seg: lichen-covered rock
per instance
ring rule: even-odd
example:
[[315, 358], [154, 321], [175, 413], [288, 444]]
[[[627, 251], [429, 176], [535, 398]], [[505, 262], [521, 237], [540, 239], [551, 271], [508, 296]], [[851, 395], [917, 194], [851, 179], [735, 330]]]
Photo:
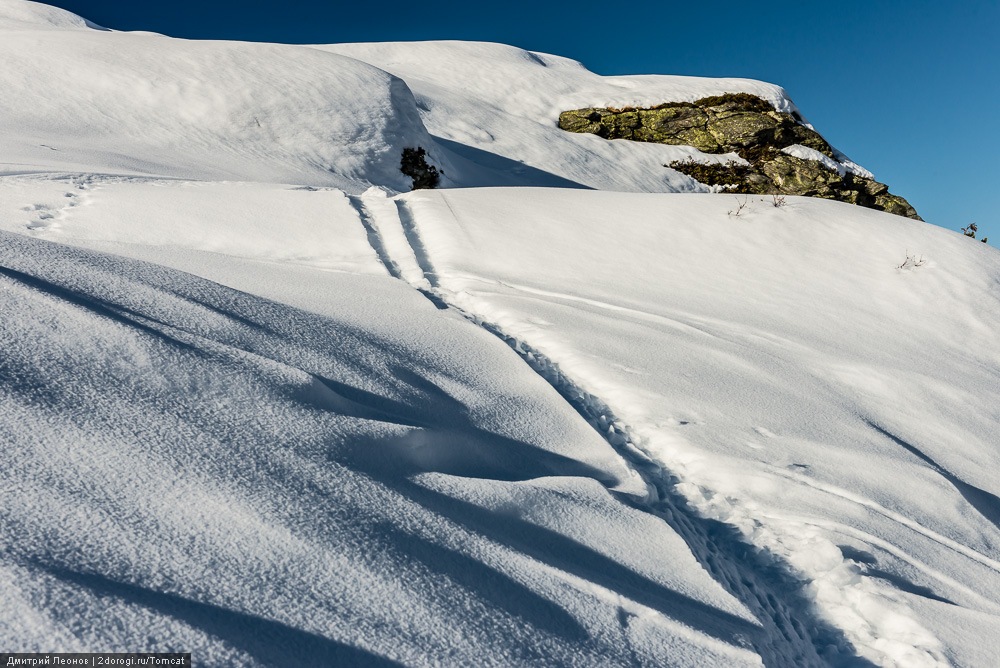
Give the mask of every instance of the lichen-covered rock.
[[736, 153], [749, 162], [749, 168], [730, 165], [704, 165], [688, 161], [666, 165], [708, 185], [729, 187], [732, 192], [800, 195], [839, 200], [918, 219], [916, 211], [903, 198], [890, 194], [886, 185], [841, 169], [834, 170], [818, 161], [786, 154], [781, 149], [798, 145], [817, 151], [836, 162], [836, 153], [820, 134], [803, 124], [797, 115], [780, 112], [764, 99], [745, 93], [706, 97], [693, 103], [683, 102], [666, 103], [652, 108], [590, 108], [566, 111], [559, 116], [559, 127], [570, 132], [595, 134], [604, 138], [690, 146], [706, 153]]
[[890, 194], [887, 192], [875, 197], [875, 204], [873, 207], [887, 212], [920, 220], [914, 208], [902, 197]]
[[837, 172], [829, 169], [817, 161], [800, 158], [778, 152], [772, 159], [760, 163], [759, 168], [770, 180], [781, 194], [836, 198], [834, 194], [845, 179]]

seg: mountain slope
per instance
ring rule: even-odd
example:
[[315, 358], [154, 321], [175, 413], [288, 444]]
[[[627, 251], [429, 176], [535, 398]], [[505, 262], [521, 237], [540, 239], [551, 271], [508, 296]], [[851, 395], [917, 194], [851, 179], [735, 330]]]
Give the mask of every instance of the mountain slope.
[[[753, 618], [700, 568], [683, 543], [664, 523], [615, 499], [621, 495], [642, 496], [645, 489], [597, 435], [501, 342], [460, 318], [443, 316], [419, 294], [386, 277], [307, 271], [297, 277], [281, 271], [282, 290], [310, 303], [311, 313], [157, 266], [2, 233], [4, 458], [3, 462], [4, 598], [3, 643], [25, 649], [186, 649], [207, 664], [386, 659], [420, 664], [440, 660], [491, 665], [540, 658], [588, 666], [627, 661], [633, 655], [656, 662], [664, 644], [699, 660], [756, 664], [742, 644], [759, 632]], [[256, 281], [257, 267], [244, 261], [241, 275]]]
[[[594, 74], [575, 61], [498, 44], [450, 41], [444, 42], [321, 45], [315, 48], [356, 58], [379, 67], [404, 79], [414, 92], [426, 126], [442, 146], [468, 161], [453, 160], [454, 185], [530, 185], [583, 187], [634, 192], [677, 192], [706, 191], [705, 187], [686, 176], [665, 168], [663, 164], [692, 157], [710, 162], [726, 161], [733, 155], [712, 156], [688, 147], [636, 144], [629, 142], [606, 142], [595, 137], [569, 135], [557, 127], [560, 112], [590, 105], [627, 106], [656, 104], [666, 101], [689, 101], [726, 92], [748, 92], [762, 97], [783, 112], [796, 109], [780, 87], [758, 81], [675, 76], [627, 76], [605, 77]], [[493, 167], [502, 174], [485, 181], [481, 166]], [[520, 181], [511, 183], [501, 172], [512, 172]]]
[[787, 566], [826, 620], [842, 629], [866, 658], [895, 665], [931, 665], [951, 654], [962, 665], [988, 665], [994, 645], [954, 644], [954, 614], [976, 638], [1000, 623], [1000, 489], [992, 473], [1000, 464], [997, 439], [1000, 348], [991, 334], [1000, 320], [1000, 268], [996, 251], [947, 231], [845, 205], [794, 197], [780, 208], [759, 197], [737, 217], [728, 198], [711, 195], [636, 195], [490, 189], [406, 195], [402, 219], [424, 250], [421, 263], [442, 298], [487, 321], [558, 368], [557, 381], [600, 401], [618, 436], [681, 480], [680, 493], [703, 514], [740, 528], [745, 538]]
[[2, 3], [0, 53], [4, 63], [0, 86], [16, 93], [0, 99], [0, 130], [6, 138], [2, 170], [10, 172], [44, 169], [153, 175], [214, 180], [224, 179], [346, 186], [372, 180], [403, 190], [410, 183], [398, 170], [402, 147], [430, 143], [406, 84], [384, 72], [355, 60], [300, 47], [269, 44], [184, 41], [148, 33], [120, 33], [93, 29], [67, 15], [34, 3], [6, 0]]
[[[762, 82], [671, 77], [598, 77], [573, 61], [499, 45], [458, 42], [300, 46], [185, 41], [152, 34], [105, 31], [71, 14], [22, 0], [0, 0], [3, 162], [0, 171], [0, 577], [0, 645], [17, 649], [192, 651], [203, 665], [768, 665], [989, 666], [1000, 651], [993, 631], [1000, 615], [1000, 488], [996, 484], [1000, 257], [994, 249], [932, 226], [835, 202], [789, 197], [785, 204], [716, 194], [661, 164], [676, 159], [723, 160], [682, 146], [641, 145], [561, 132], [555, 122], [563, 109], [651, 104], [746, 91], [794, 112], [782, 89]], [[411, 192], [398, 167], [402, 148], [424, 146], [450, 190]]]

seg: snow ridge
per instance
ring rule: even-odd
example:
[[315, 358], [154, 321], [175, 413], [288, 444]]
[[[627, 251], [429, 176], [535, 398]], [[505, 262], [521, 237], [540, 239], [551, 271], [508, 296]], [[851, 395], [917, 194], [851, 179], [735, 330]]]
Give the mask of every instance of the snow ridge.
[[[385, 204], [385, 192], [373, 187], [362, 198], [351, 198], [374, 250], [391, 276], [409, 283], [439, 308], [453, 310], [506, 343], [530, 368], [553, 387], [613, 448], [646, 485], [647, 497], [611, 492], [623, 503], [662, 519], [683, 539], [700, 564], [729, 593], [750, 609], [761, 625], [759, 632], [745, 639], [769, 666], [875, 666], [858, 655], [842, 632], [817, 616], [814, 606], [802, 590], [802, 582], [781, 558], [744, 541], [736, 527], [699, 515], [677, 489], [678, 479], [668, 470], [645, 454], [631, 430], [602, 399], [588, 392], [563, 373], [557, 364], [529, 344], [505, 332], [500, 326], [463, 307], [463, 297], [442, 287], [418, 230], [414, 216], [404, 200], [395, 199], [396, 215]], [[397, 244], [387, 243], [383, 234], [401, 236], [408, 244], [406, 258], [399, 264], [386, 249]], [[405, 279], [399, 266], [410, 266]], [[372, 203], [380, 214], [373, 216]]]

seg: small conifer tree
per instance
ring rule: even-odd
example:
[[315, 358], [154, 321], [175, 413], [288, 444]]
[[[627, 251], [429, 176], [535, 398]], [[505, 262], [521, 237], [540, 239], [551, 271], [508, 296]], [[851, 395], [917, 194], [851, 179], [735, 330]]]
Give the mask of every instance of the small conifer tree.
[[415, 148], [403, 148], [400, 169], [402, 173], [412, 179], [412, 190], [438, 188], [440, 177], [444, 172], [438, 170], [435, 166], [428, 163], [425, 149], [419, 146]]

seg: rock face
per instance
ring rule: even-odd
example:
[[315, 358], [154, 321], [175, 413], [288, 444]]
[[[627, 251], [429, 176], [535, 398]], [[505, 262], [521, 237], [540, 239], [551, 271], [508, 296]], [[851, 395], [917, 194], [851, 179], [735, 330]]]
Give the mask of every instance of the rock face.
[[590, 133], [605, 138], [691, 146], [703, 152], [716, 154], [734, 152], [750, 164], [708, 165], [692, 161], [676, 162], [664, 166], [678, 170], [707, 185], [726, 187], [728, 191], [740, 193], [800, 195], [839, 200], [918, 219], [918, 215], [905, 199], [889, 193], [886, 185], [851, 171], [838, 161], [836, 153], [821, 135], [803, 124], [797, 115], [780, 112], [763, 99], [744, 93], [708, 97], [694, 102], [667, 103], [651, 108], [589, 108], [562, 112], [558, 127], [571, 132]]

